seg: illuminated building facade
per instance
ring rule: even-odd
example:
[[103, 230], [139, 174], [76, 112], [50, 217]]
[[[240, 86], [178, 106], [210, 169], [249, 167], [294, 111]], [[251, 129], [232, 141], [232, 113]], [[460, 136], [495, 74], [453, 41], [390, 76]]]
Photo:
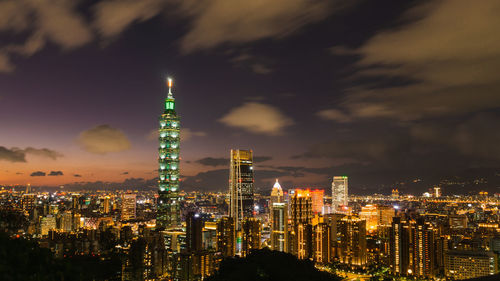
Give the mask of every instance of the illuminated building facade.
[[326, 264], [331, 262], [331, 226], [327, 223], [319, 223], [314, 226], [314, 261], [320, 263]]
[[242, 250], [241, 252], [242, 256], [246, 256], [253, 250], [260, 249], [261, 243], [260, 245], [261, 237], [261, 227], [260, 220], [253, 218], [244, 218], [242, 224]]
[[445, 252], [445, 276], [450, 279], [457, 280], [469, 279], [497, 274], [498, 272], [498, 255], [493, 252], [479, 251], [453, 250]]
[[161, 229], [168, 228], [174, 228], [180, 225], [180, 212], [179, 205], [180, 205], [178, 192], [179, 190], [179, 168], [180, 124], [180, 119], [176, 112], [176, 108], [175, 100], [172, 93], [172, 81], [169, 77], [168, 82], [168, 94], [165, 100], [165, 107], [164, 112], [160, 117], [159, 122], [160, 126], [159, 131], [159, 168], [158, 172], [159, 176], [159, 196], [157, 206], [157, 227]]
[[271, 210], [271, 246], [272, 250], [287, 252], [288, 250], [288, 212], [286, 203], [273, 203]]
[[280, 203], [284, 202], [283, 195], [283, 191], [280, 184], [279, 183], [277, 178], [276, 181], [272, 189], [271, 193], [270, 202], [270, 206], [272, 207], [274, 203]]
[[125, 220], [123, 221], [134, 219], [136, 218], [136, 194], [131, 193], [127, 193], [122, 195], [121, 220]]
[[333, 177], [332, 186], [332, 206], [333, 210], [338, 211], [339, 211], [342, 206], [347, 206], [348, 204], [348, 177], [346, 176], [335, 176]]
[[376, 230], [378, 225], [379, 215], [378, 210], [376, 205], [365, 205], [367, 206], [362, 206], [359, 214], [360, 218], [366, 220], [366, 228], [368, 232], [372, 232]]
[[253, 217], [254, 205], [254, 184], [253, 161], [253, 155], [252, 150], [236, 150], [232, 149], [230, 155], [230, 165], [229, 188], [230, 197], [229, 212], [230, 217], [234, 218], [235, 226], [236, 230], [240, 230], [243, 218]]
[[324, 202], [324, 190], [320, 189], [314, 189], [316, 190], [311, 190], [310, 193], [312, 200], [312, 209], [313, 213], [317, 214], [317, 213], [321, 214], [323, 210]]
[[290, 205], [291, 213], [291, 219], [292, 225], [297, 225], [303, 223], [307, 224], [311, 224], [313, 215], [312, 208], [312, 198], [309, 190], [295, 189], [291, 191]]
[[403, 220], [399, 217], [395, 217], [392, 223], [392, 227], [390, 231], [390, 266], [393, 274], [398, 275], [405, 275], [422, 277], [427, 278], [431, 278], [435, 276], [437, 267], [435, 255], [436, 236], [435, 229], [430, 223], [426, 222], [423, 218]]
[[353, 267], [365, 267], [367, 264], [366, 230], [366, 221], [354, 216], [345, 216], [338, 223], [339, 256], [341, 263], [349, 265]]
[[216, 229], [217, 249], [218, 252], [221, 252], [223, 257], [232, 257], [235, 255], [236, 247], [236, 239], [235, 234], [234, 219], [231, 217], [222, 217], [217, 223]]

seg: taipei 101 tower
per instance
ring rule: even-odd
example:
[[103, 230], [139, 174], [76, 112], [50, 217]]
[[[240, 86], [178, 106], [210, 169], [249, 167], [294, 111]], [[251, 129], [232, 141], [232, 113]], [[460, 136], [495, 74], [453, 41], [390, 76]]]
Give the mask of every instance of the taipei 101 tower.
[[159, 188], [158, 192], [159, 196], [157, 203], [157, 212], [156, 227], [159, 229], [165, 229], [174, 228], [180, 226], [181, 221], [180, 216], [180, 205], [178, 193], [179, 191], [179, 168], [180, 124], [180, 119], [175, 110], [175, 100], [172, 93], [172, 79], [168, 78], [168, 94], [165, 100], [165, 106], [163, 114], [159, 117], [159, 168], [158, 172], [159, 176]]

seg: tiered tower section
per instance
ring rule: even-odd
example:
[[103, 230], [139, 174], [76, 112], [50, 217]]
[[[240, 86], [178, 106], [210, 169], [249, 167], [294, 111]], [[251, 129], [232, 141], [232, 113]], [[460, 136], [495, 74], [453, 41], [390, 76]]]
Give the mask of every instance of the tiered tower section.
[[159, 193], [157, 213], [157, 228], [162, 229], [174, 228], [180, 226], [180, 212], [178, 191], [179, 189], [179, 173], [180, 119], [175, 110], [175, 100], [172, 93], [172, 79], [168, 78], [168, 95], [165, 101], [165, 109], [159, 120], [160, 125], [159, 132], [159, 168], [158, 172], [159, 176]]

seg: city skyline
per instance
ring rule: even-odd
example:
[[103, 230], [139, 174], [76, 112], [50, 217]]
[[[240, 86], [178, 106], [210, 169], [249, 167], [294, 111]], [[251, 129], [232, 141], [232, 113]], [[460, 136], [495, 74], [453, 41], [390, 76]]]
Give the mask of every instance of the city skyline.
[[[245, 17], [246, 12], [262, 10], [264, 3], [227, 4], [225, 8], [235, 16], [221, 19], [215, 2], [204, 7], [160, 0], [146, 2], [140, 7], [125, 2], [99, 1], [75, 6], [64, 1], [51, 7], [47, 4], [21, 6], [21, 2], [7, 1], [0, 6], [0, 15], [9, 20], [0, 22], [0, 185], [31, 184], [35, 187], [82, 186], [127, 186], [138, 188], [156, 180], [156, 125], [166, 87], [163, 82], [166, 76], [175, 77], [180, 94], [177, 98], [179, 111], [183, 118], [181, 174], [181, 188], [188, 190], [225, 190], [227, 185], [227, 153], [231, 148], [252, 149], [255, 153], [256, 189], [270, 189], [275, 178], [280, 178], [284, 188], [309, 187], [329, 189], [332, 175], [348, 175], [353, 193], [389, 192], [398, 182], [424, 181], [423, 186], [400, 188], [403, 192], [421, 193], [440, 180], [463, 176], [462, 183], [486, 178], [488, 184], [478, 187], [470, 182], [463, 192], [487, 188], [494, 189], [499, 181], [500, 154], [496, 145], [500, 137], [490, 129], [499, 125], [498, 83], [492, 74], [498, 61], [500, 44], [489, 28], [497, 25], [498, 18], [487, 13], [499, 4], [489, 0], [474, 6], [463, 0], [454, 5], [446, 1], [432, 4], [415, 1], [385, 1], [381, 4], [362, 0], [349, 5], [317, 3], [308, 7], [306, 1], [296, 0], [293, 5], [270, 4], [269, 13], [256, 18]], [[120, 11], [130, 11], [121, 21], [110, 21]], [[399, 52], [386, 52], [396, 45]], [[465, 23], [468, 28], [455, 28]]]

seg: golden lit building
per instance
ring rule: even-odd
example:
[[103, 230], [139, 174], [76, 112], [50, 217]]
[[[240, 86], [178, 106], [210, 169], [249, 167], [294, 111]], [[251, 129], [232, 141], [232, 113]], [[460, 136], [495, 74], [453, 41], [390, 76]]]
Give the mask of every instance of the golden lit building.
[[493, 252], [452, 250], [445, 253], [445, 276], [451, 279], [460, 280], [493, 275], [498, 273], [498, 256]]
[[253, 250], [260, 249], [261, 243], [261, 224], [259, 219], [253, 218], [245, 218], [242, 223], [242, 250], [241, 252], [242, 256], [246, 256]]
[[378, 223], [379, 219], [379, 213], [376, 205], [367, 205], [361, 207], [361, 212], [360, 210], [359, 216], [361, 219], [366, 220], [366, 228], [369, 233], [373, 232], [377, 230]]
[[217, 243], [217, 251], [222, 253], [222, 256], [227, 257], [232, 257], [235, 255], [236, 247], [236, 243], [234, 219], [230, 217], [222, 217], [217, 223], [216, 231]]
[[319, 223], [314, 226], [314, 261], [320, 263], [331, 263], [331, 228], [329, 224], [325, 223]]
[[132, 193], [126, 193], [122, 195], [121, 216], [121, 220], [125, 220], [123, 221], [134, 219], [136, 218], [136, 194]]
[[338, 241], [339, 256], [341, 263], [343, 263], [355, 267], [365, 267], [367, 263], [366, 231], [366, 221], [356, 216], [345, 216], [338, 222]]

